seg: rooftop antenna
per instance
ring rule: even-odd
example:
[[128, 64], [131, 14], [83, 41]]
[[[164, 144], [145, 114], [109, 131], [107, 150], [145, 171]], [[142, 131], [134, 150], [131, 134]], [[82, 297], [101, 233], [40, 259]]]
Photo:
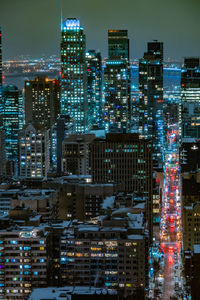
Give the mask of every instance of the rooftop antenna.
[[62, 12], [62, 0], [60, 0], [60, 4], [61, 16], [61, 32], [62, 30], [63, 19]]

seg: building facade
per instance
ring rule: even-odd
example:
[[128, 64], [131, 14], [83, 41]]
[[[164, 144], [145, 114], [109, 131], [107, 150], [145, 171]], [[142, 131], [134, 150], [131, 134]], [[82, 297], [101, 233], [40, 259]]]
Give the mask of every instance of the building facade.
[[84, 135], [70, 135], [65, 139], [64, 140], [62, 144], [63, 149], [62, 152], [62, 171], [65, 173], [79, 175], [86, 175], [90, 174], [89, 148], [91, 143], [95, 139], [95, 135], [93, 134], [86, 134]]
[[128, 62], [130, 58], [129, 55], [129, 44], [128, 31], [126, 30], [108, 30], [108, 55], [109, 59], [126, 59]]
[[129, 43], [128, 34], [127, 30], [108, 30], [108, 59], [105, 61], [104, 72], [104, 125], [106, 132], [118, 133], [122, 133], [129, 132], [131, 126], [130, 122], [131, 118], [131, 95], [130, 78], [129, 51]]
[[145, 138], [149, 138], [153, 140], [153, 149], [154, 167], [162, 167], [163, 160], [164, 140], [164, 126], [163, 103], [163, 43], [161, 43], [156, 41], [148, 43], [148, 51], [144, 54], [143, 58], [139, 62], [139, 89], [141, 93], [139, 99], [139, 134]]
[[85, 286], [106, 287], [111, 289], [118, 290], [119, 295], [137, 295], [137, 292], [143, 292], [147, 284], [147, 260], [148, 254], [147, 245], [147, 241], [144, 234], [144, 228], [131, 228], [131, 219], [133, 224], [134, 215], [129, 214], [129, 218], [115, 218], [113, 215], [110, 219], [106, 217], [102, 218], [101, 224], [92, 224], [87, 223], [74, 225], [72, 231], [63, 235], [61, 238], [60, 258], [61, 270], [61, 280], [63, 287], [65, 284], [74, 286], [78, 285]]
[[9, 85], [3, 89], [2, 104], [0, 114], [1, 114], [2, 122], [2, 128], [5, 132], [5, 142], [6, 156], [7, 160], [17, 160], [18, 156], [18, 133], [22, 128], [24, 120], [24, 116], [23, 101], [22, 92], [15, 86]]
[[102, 104], [103, 106], [102, 99], [102, 60], [101, 53], [94, 50], [88, 50], [86, 54], [87, 74], [88, 97], [88, 116], [90, 120], [90, 124], [93, 125], [102, 125]]
[[62, 115], [57, 118], [57, 119], [55, 123], [52, 127], [51, 140], [51, 170], [54, 172], [58, 172], [56, 173], [61, 174], [62, 170], [62, 148], [63, 150], [62, 144], [63, 140], [70, 134], [73, 134], [74, 130], [74, 124], [73, 119], [66, 115]]
[[75, 133], [85, 133], [88, 129], [88, 110], [87, 87], [87, 68], [85, 56], [86, 48], [86, 44], [85, 35], [82, 27], [79, 20], [75, 19], [68, 19], [62, 24], [61, 41], [61, 115], [68, 115], [74, 119], [75, 125]]
[[107, 133], [124, 133], [128, 132], [129, 122], [129, 79], [128, 64], [126, 60], [106, 60], [105, 64], [104, 73], [104, 95], [105, 99], [104, 108], [104, 126]]
[[49, 260], [51, 247], [50, 236], [50, 232], [40, 228], [34, 227], [23, 227], [19, 228], [12, 228], [0, 231], [0, 240], [1, 246], [0, 251], [2, 259], [0, 271], [0, 299], [28, 299], [31, 292], [34, 287], [45, 287], [48, 283], [48, 271], [50, 267]]
[[181, 99], [179, 107], [179, 133], [182, 141], [189, 138], [198, 139], [200, 138], [200, 120], [199, 116], [200, 112], [200, 58], [185, 58], [184, 63], [184, 67], [181, 73]]
[[43, 126], [47, 129], [51, 129], [51, 126], [55, 123], [58, 116], [60, 112], [60, 85], [59, 80], [49, 79], [45, 76], [41, 76], [34, 79], [35, 80], [25, 81], [25, 118], [26, 124], [31, 123], [37, 123]]
[[29, 125], [25, 125], [23, 129], [19, 135], [19, 177], [22, 179], [41, 179], [46, 178], [49, 170], [49, 130], [44, 129], [41, 125], [35, 124], [35, 125], [31, 124]]
[[150, 232], [152, 231], [152, 195], [153, 191], [152, 186], [153, 175], [152, 166], [152, 145], [150, 141], [143, 139], [139, 139], [138, 134], [107, 134], [105, 139], [95, 139], [91, 145], [91, 174], [93, 183], [111, 183], [115, 185], [115, 190], [130, 193], [134, 193], [136, 197], [140, 197], [146, 200], [146, 206], [148, 225]]

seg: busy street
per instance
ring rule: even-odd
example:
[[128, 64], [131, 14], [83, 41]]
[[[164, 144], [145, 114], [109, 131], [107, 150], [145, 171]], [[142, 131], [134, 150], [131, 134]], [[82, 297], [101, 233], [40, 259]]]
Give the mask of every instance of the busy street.
[[162, 205], [162, 213], [160, 225], [160, 246], [164, 254], [163, 283], [162, 294], [157, 298], [169, 300], [170, 299], [183, 299], [183, 286], [181, 274], [182, 269], [181, 254], [181, 214], [180, 191], [179, 164], [178, 141], [178, 131], [175, 125], [173, 124], [168, 126], [165, 153], [164, 178], [164, 191]]

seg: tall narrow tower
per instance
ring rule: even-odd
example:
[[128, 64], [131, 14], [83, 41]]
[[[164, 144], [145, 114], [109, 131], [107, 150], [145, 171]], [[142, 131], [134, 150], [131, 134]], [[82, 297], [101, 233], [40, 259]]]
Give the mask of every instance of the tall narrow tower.
[[129, 43], [128, 34], [127, 30], [108, 30], [108, 58], [105, 62], [104, 75], [105, 94], [104, 117], [104, 124], [106, 132], [121, 133], [129, 132], [130, 128], [131, 106], [130, 99], [130, 79], [129, 56]]
[[163, 126], [164, 122], [163, 117], [163, 43], [156, 40], [148, 43], [147, 48], [147, 52], [145, 52], [143, 58], [139, 62], [139, 89], [141, 94], [139, 100], [139, 132], [142, 137], [147, 138], [151, 138], [153, 141], [153, 151], [154, 167], [158, 168], [162, 167], [163, 157], [163, 142], [164, 144]]
[[87, 110], [88, 106], [87, 93], [87, 73], [85, 56], [86, 44], [86, 40], [84, 32], [79, 20], [74, 18], [70, 18], [63, 22], [61, 28], [61, 115], [68, 115], [74, 120], [75, 128], [75, 133], [85, 133], [88, 129], [88, 119]]

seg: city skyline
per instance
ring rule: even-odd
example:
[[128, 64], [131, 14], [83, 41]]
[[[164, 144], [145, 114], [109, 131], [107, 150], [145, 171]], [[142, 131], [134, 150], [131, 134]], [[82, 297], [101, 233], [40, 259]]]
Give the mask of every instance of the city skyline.
[[[101, 1], [101, 5], [95, 9], [91, 0], [82, 1], [76, 0], [71, 3], [63, 0], [63, 17], [64, 21], [68, 17], [76, 17], [81, 20], [86, 34], [86, 49], [94, 49], [98, 50], [102, 53], [102, 57], [107, 57], [106, 37], [108, 29], [127, 29], [129, 33], [130, 43], [130, 58], [141, 58], [145, 48], [146, 42], [155, 39], [164, 42], [165, 48], [164, 57], [182, 61], [184, 56], [198, 56], [200, 48], [200, 41], [197, 40], [199, 23], [198, 14], [200, 3], [195, 0], [189, 2], [177, 0], [172, 3], [165, 3], [164, 7], [158, 0], [154, 0], [151, 5], [145, 0], [139, 2], [131, 3], [127, 0], [122, 2], [121, 0], [116, 3], [112, 0], [107, 4], [105, 0]], [[60, 46], [60, 1], [48, 0], [43, 0], [42, 3], [37, 0], [33, 2], [29, 1], [25, 1], [1, 0], [1, 9], [0, 13], [1, 25], [3, 34], [4, 60], [12, 58], [17, 55], [29, 55], [33, 57], [38, 57], [44, 55], [58, 55]], [[156, 17], [152, 18], [152, 12], [156, 12]]]

